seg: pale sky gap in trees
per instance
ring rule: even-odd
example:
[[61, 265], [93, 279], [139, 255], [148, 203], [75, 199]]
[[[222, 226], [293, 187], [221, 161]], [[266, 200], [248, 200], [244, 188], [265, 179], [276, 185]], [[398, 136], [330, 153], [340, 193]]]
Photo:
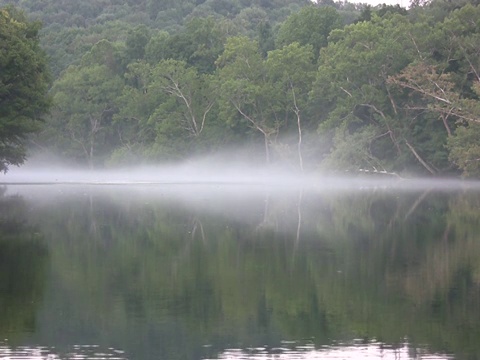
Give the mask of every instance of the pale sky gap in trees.
[[410, 1], [408, 0], [348, 0], [348, 2], [355, 3], [367, 3], [373, 6], [375, 6], [381, 4], [394, 5], [398, 4], [403, 7], [408, 8]]

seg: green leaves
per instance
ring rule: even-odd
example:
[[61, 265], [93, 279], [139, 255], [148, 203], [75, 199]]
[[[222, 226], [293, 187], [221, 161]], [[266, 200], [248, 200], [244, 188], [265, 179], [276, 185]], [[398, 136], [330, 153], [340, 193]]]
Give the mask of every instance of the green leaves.
[[[230, 1], [225, 3], [184, 0], [173, 10], [173, 3], [145, 5], [154, 12], [144, 24], [103, 19], [96, 27], [58, 32], [55, 38], [48, 32], [48, 42], [61, 38], [69, 47], [62, 50], [65, 64], [75, 58], [77, 62], [62, 73], [52, 90], [57, 106], [54, 110], [46, 132], [58, 147], [78, 160], [101, 164], [121, 161], [121, 156], [138, 161], [167, 160], [218, 151], [220, 145], [234, 146], [243, 143], [252, 153], [263, 146], [267, 162], [283, 161], [293, 168], [318, 168], [323, 160], [329, 168], [348, 169], [371, 167], [389, 171], [419, 171], [424, 174], [450, 172], [453, 167], [464, 167], [461, 158], [471, 159], [467, 148], [454, 141], [454, 137], [464, 138], [471, 129], [465, 125], [479, 119], [477, 86], [480, 80], [480, 53], [477, 45], [480, 40], [480, 8], [469, 4], [452, 11], [436, 2], [430, 6], [419, 5], [409, 10], [384, 6], [353, 25], [343, 26], [346, 14], [352, 19], [359, 13], [354, 5], [326, 1], [302, 7], [285, 1]], [[18, 132], [20, 126], [30, 131], [35, 128], [27, 120], [36, 116], [36, 111], [28, 112], [32, 87], [1, 81], [0, 99], [10, 96], [13, 90], [22, 90], [27, 96], [17, 101], [14, 109], [24, 115], [23, 120], [11, 119], [0, 126], [4, 134]], [[27, 68], [21, 47], [12, 47], [8, 57], [0, 55], [0, 66], [13, 62]], [[38, 30], [34, 25], [29, 29], [19, 27], [25, 39], [34, 39]], [[21, 163], [24, 149], [9, 152], [11, 158]], [[289, 14], [287, 20], [279, 26], [270, 20]], [[473, 133], [468, 142], [475, 154]], [[193, 15], [186, 22], [183, 16], [190, 11]], [[21, 136], [8, 140], [20, 144]], [[139, 5], [131, 2], [123, 10]], [[9, 109], [1, 106], [0, 113]]]
[[450, 160], [462, 170], [465, 177], [476, 177], [480, 176], [480, 147], [478, 139], [480, 138], [480, 125], [475, 123], [460, 127], [455, 131], [455, 136], [448, 138], [448, 147], [450, 150]]
[[21, 165], [25, 159], [26, 153], [24, 146], [24, 141], [27, 135], [38, 129], [38, 122], [49, 108], [50, 104], [50, 99], [47, 95], [49, 80], [45, 57], [39, 46], [37, 34], [39, 29], [39, 23], [29, 23], [23, 14], [11, 7], [0, 9], [0, 143], [0, 171], [7, 172], [9, 165]]
[[[410, 120], [403, 111], [402, 104], [404, 100], [402, 93], [394, 93], [387, 81], [389, 76], [398, 73], [415, 58], [415, 43], [412, 39], [413, 27], [404, 16], [397, 15], [381, 17], [375, 16], [371, 21], [358, 23], [332, 32], [329, 45], [321, 51], [317, 76], [311, 94], [310, 102], [317, 113], [320, 123], [319, 132], [323, 133], [331, 129], [345, 128], [348, 136], [354, 136], [357, 131], [361, 140], [370, 138], [361, 134], [373, 127], [377, 136], [369, 141], [355, 141], [356, 145], [362, 144], [366, 148], [358, 153], [368, 153], [369, 161], [377, 167], [390, 170], [397, 170], [406, 164], [399, 164], [396, 160], [404, 151], [413, 152], [417, 145], [406, 146], [407, 141], [411, 144], [411, 125]], [[365, 166], [365, 162], [352, 162], [349, 166], [357, 169]], [[336, 146], [343, 146], [344, 142], [336, 140], [332, 153], [336, 153]], [[421, 156], [414, 156], [422, 164]]]
[[149, 117], [149, 123], [155, 126], [157, 130], [157, 142], [168, 141], [165, 145], [170, 144], [173, 151], [183, 155], [189, 154], [189, 149], [175, 144], [176, 143], [191, 143], [193, 138], [199, 138], [210, 118], [210, 113], [215, 103], [215, 89], [211, 87], [210, 76], [198, 73], [197, 69], [188, 66], [185, 62], [173, 60], [163, 60], [152, 69], [152, 82], [149, 90], [158, 93], [162, 93], [164, 97], [163, 102], [159, 103], [153, 114]]
[[[301, 46], [296, 42], [280, 49], [269, 51], [266, 60], [262, 59], [262, 54], [257, 43], [244, 37], [233, 37], [227, 42], [224, 52], [217, 62], [219, 66], [219, 78], [221, 82], [220, 103], [222, 114], [229, 123], [236, 123], [241, 122], [263, 136], [264, 141], [266, 162], [272, 161], [273, 157], [270, 150], [274, 148], [276, 158], [285, 161], [298, 163], [293, 154], [297, 154], [300, 168], [304, 169], [301, 153], [303, 112], [306, 107], [308, 95], [314, 76], [313, 54], [311, 46]], [[298, 139], [295, 145], [289, 141], [283, 141], [281, 137], [291, 137], [294, 130]], [[290, 151], [294, 145], [297, 151]]]
[[327, 38], [332, 30], [340, 28], [342, 24], [340, 16], [335, 8], [328, 6], [320, 7], [311, 5], [303, 8], [297, 13], [290, 16], [282, 25], [279, 30], [277, 41], [279, 47], [297, 42], [301, 45], [311, 45], [316, 59], [318, 57], [320, 49], [327, 45]]
[[73, 152], [72, 156], [78, 159], [83, 158], [89, 167], [93, 168], [99, 146], [103, 147], [102, 152], [104, 153], [115, 144], [113, 140], [106, 142], [106, 138], [111, 137], [115, 129], [111, 126], [112, 116], [116, 112], [115, 101], [121, 93], [124, 81], [110, 72], [106, 65], [92, 65], [90, 66], [73, 66], [68, 68], [63, 75], [55, 84], [52, 90], [56, 107], [52, 117], [52, 122], [56, 123], [55, 127], [50, 126], [51, 136], [70, 139], [71, 143], [68, 149], [58, 149]]

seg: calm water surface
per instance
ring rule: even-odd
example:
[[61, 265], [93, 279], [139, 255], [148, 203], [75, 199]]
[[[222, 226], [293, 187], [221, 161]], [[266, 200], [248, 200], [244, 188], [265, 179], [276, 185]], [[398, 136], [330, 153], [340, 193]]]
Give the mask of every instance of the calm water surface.
[[200, 184], [75, 185], [71, 184], [41, 185], [3, 185], [0, 197], [0, 359], [343, 359], [358, 358], [383, 359], [480, 359], [480, 192], [474, 187], [407, 187], [355, 185], [328, 189], [287, 186]]

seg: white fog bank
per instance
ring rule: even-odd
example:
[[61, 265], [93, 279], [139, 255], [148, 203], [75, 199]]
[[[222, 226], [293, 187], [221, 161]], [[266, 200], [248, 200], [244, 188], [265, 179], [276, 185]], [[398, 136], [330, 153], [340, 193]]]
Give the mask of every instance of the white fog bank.
[[127, 167], [109, 170], [89, 170], [57, 165], [42, 166], [27, 164], [19, 168], [13, 166], [7, 174], [0, 174], [0, 185], [18, 184], [33, 185], [37, 184], [48, 185], [62, 184], [109, 185], [132, 185], [139, 184], [160, 185], [173, 184], [182, 185], [195, 184], [275, 186], [284, 188], [339, 189], [385, 188], [442, 189], [454, 190], [463, 189], [480, 189], [480, 182], [455, 179], [425, 178], [403, 178], [385, 173], [353, 173], [349, 172], [330, 174], [310, 173], [301, 173], [290, 168], [267, 168], [263, 166], [249, 166], [241, 164], [225, 163], [214, 160], [200, 160], [187, 162], [177, 165]]

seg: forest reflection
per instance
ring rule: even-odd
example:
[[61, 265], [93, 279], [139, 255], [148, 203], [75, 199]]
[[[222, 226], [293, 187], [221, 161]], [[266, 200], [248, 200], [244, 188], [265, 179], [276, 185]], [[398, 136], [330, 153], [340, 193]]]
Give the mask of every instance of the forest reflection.
[[310, 346], [311, 356], [338, 343], [344, 352], [354, 339], [361, 339], [370, 352], [377, 343], [386, 349], [400, 349], [409, 358], [416, 358], [414, 353], [443, 354], [437, 357], [474, 358], [480, 355], [478, 340], [480, 333], [480, 224], [478, 217], [480, 194], [472, 189], [459, 191], [370, 189], [317, 192], [292, 188], [241, 187], [206, 184], [194, 186], [10, 186], [1, 201], [22, 200], [18, 218], [25, 219], [26, 228], [35, 230], [50, 264], [50, 272], [40, 271], [35, 282], [42, 300], [33, 308], [35, 321], [23, 341], [54, 347], [57, 354], [68, 354], [73, 344], [95, 344], [103, 348], [122, 349], [126, 358], [159, 359], [223, 358], [233, 349], [240, 349], [239, 358], [261, 358], [247, 350], [261, 348], [267, 353], [284, 346], [286, 340]]
[[7, 338], [14, 342], [25, 332], [33, 331], [36, 325], [35, 320], [36, 311], [42, 301], [45, 282], [45, 275], [49, 260], [49, 253], [37, 228], [29, 224], [27, 205], [20, 196], [4, 196], [6, 188], [0, 188], [0, 339]]

